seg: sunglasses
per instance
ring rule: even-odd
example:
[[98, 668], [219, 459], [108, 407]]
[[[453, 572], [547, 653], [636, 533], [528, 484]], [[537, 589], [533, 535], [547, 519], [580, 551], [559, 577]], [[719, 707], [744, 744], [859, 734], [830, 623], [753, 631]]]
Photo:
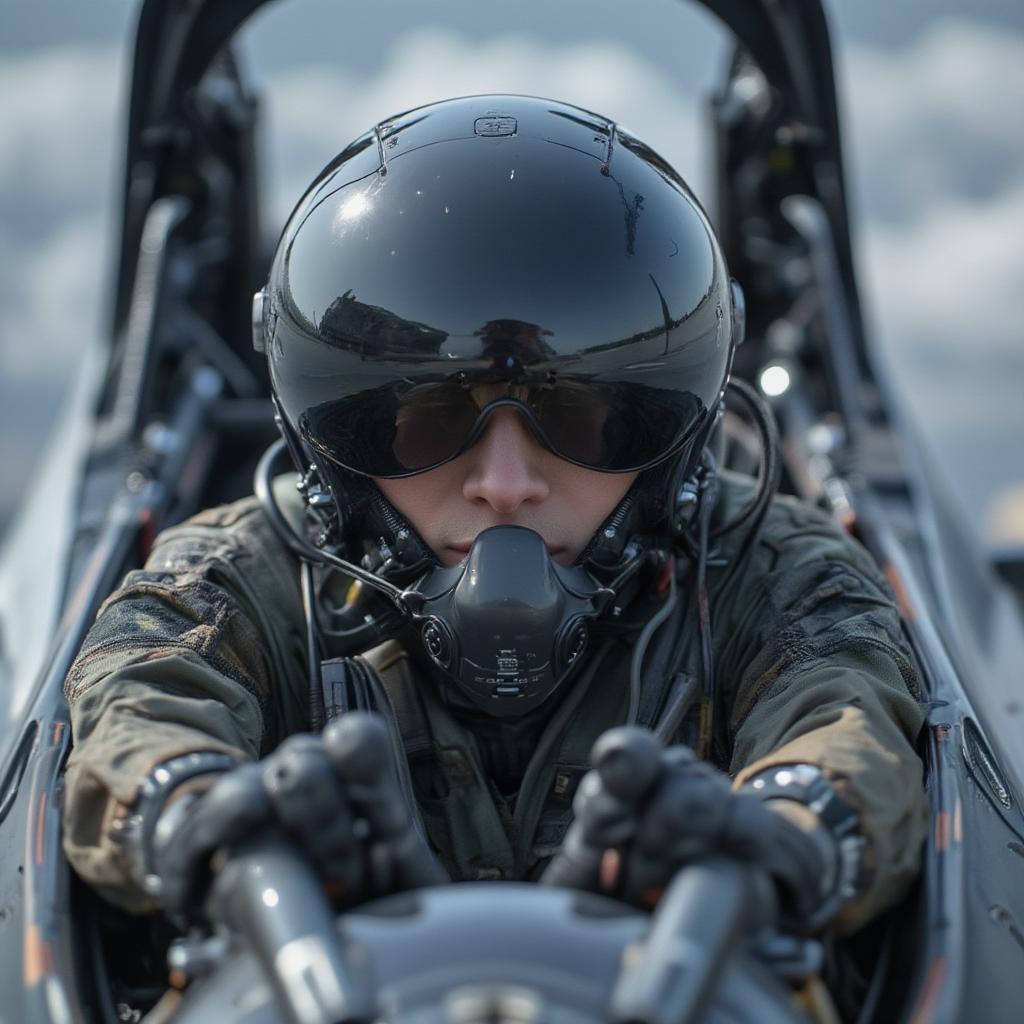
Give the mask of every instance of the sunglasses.
[[370, 389], [311, 408], [300, 417], [300, 431], [311, 448], [343, 467], [365, 476], [396, 479], [429, 471], [459, 456], [479, 440], [494, 409], [512, 406], [521, 414], [538, 443], [558, 457], [587, 469], [612, 473], [635, 472], [651, 467], [676, 451], [694, 435], [707, 410], [695, 394], [634, 383], [611, 383], [562, 378], [557, 382], [470, 385], [460, 380], [415, 383], [401, 381]]

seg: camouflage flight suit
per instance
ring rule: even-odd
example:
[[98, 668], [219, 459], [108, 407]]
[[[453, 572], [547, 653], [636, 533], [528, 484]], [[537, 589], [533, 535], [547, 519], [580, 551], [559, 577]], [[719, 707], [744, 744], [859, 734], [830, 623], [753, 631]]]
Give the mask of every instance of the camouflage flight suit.
[[[131, 910], [147, 910], [147, 901], [130, 877], [118, 836], [141, 781], [157, 764], [190, 751], [220, 751], [243, 761], [265, 756], [288, 734], [309, 728], [304, 623], [296, 560], [276, 536], [253, 497], [197, 515], [160, 535], [144, 569], [131, 573], [104, 605], [66, 681], [75, 741], [67, 772], [64, 849], [77, 871], [107, 898]], [[841, 923], [849, 931], [898, 900], [916, 873], [927, 817], [920, 761], [912, 747], [923, 720], [917, 683], [891, 594], [869, 555], [818, 512], [794, 500], [776, 499], [746, 566], [731, 579], [719, 563], [708, 568], [724, 753], [721, 764], [737, 783], [771, 765], [803, 762], [818, 765], [843, 796], [861, 812], [869, 886]], [[594, 738], [626, 716], [632, 635], [603, 640], [529, 742], [515, 799], [506, 796], [486, 770], [472, 733], [393, 641], [365, 656], [378, 671], [416, 694], [429, 748], [411, 773], [419, 808], [432, 843], [454, 879], [534, 877], [559, 844], [571, 815], [571, 799]], [[721, 523], [736, 514], [751, 496], [749, 480], [724, 474], [716, 518]], [[680, 632], [683, 672], [700, 674], [699, 641], [692, 614]], [[722, 540], [725, 563], [742, 539], [740, 529]], [[276, 485], [282, 500], [298, 509], [287, 477]]]

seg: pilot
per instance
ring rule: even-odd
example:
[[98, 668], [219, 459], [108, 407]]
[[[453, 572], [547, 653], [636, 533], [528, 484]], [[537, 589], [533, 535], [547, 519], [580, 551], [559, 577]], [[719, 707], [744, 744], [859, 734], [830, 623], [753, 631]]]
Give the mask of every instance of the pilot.
[[309, 187], [284, 229], [266, 286], [254, 301], [255, 346], [266, 353], [280, 427], [294, 473], [266, 458], [257, 495], [202, 513], [160, 535], [147, 559], [104, 604], [65, 683], [75, 732], [65, 799], [66, 852], [76, 871], [110, 901], [130, 910], [201, 916], [215, 853], [267, 827], [287, 831], [348, 901], [437, 879], [537, 879], [589, 887], [650, 907], [673, 872], [692, 858], [719, 851], [760, 865], [776, 880], [783, 914], [796, 931], [854, 930], [901, 898], [917, 872], [927, 813], [915, 740], [923, 721], [918, 680], [888, 586], [869, 555], [823, 512], [773, 492], [773, 453], [757, 481], [723, 469], [713, 456], [727, 387], [746, 399], [769, 442], [773, 431], [751, 388], [730, 381], [731, 358], [744, 333], [743, 302], [706, 215], [678, 173], [639, 140], [603, 117], [557, 102], [489, 95], [437, 103], [384, 121], [344, 150]]

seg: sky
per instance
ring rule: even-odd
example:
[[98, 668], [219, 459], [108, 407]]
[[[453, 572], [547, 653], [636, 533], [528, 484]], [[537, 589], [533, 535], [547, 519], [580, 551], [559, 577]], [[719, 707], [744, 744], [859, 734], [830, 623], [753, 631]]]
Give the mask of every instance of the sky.
[[[1024, 539], [1024, 344], [1024, 42], [1024, 5], [1004, 0], [866, 0], [826, 6], [834, 32], [861, 285], [877, 356], [893, 369], [902, 399], [952, 485], [954, 497], [992, 543]], [[304, 185], [345, 142], [388, 114], [428, 101], [470, 92], [509, 91], [552, 96], [598, 110], [623, 123], [679, 167], [700, 194], [707, 186], [704, 96], [718, 78], [724, 56], [721, 36], [708, 15], [667, 0], [482, 3], [459, 0], [428, 5], [405, 0], [340, 5], [336, 0], [291, 0], [260, 13], [241, 43], [245, 64], [265, 89], [267, 125], [262, 141], [269, 226], [275, 231]], [[0, 531], [32, 477], [45, 446], [62, 442], [50, 434], [88, 344], [104, 334], [116, 222], [112, 213], [123, 170], [118, 160], [128, 46], [137, 7], [123, 0], [68, 5], [54, 0], [6, 0], [0, 15], [0, 376]]]

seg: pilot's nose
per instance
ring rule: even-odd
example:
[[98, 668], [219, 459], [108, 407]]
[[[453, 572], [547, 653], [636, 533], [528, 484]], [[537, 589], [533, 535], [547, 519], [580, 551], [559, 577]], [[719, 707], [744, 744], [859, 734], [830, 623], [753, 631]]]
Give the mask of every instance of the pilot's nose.
[[511, 516], [524, 504], [542, 502], [549, 494], [548, 482], [543, 471], [546, 453], [534, 438], [520, 415], [515, 409], [506, 407], [494, 410], [489, 419], [483, 436], [470, 450], [471, 462], [463, 484], [463, 495], [469, 502], [486, 502], [498, 515]]

